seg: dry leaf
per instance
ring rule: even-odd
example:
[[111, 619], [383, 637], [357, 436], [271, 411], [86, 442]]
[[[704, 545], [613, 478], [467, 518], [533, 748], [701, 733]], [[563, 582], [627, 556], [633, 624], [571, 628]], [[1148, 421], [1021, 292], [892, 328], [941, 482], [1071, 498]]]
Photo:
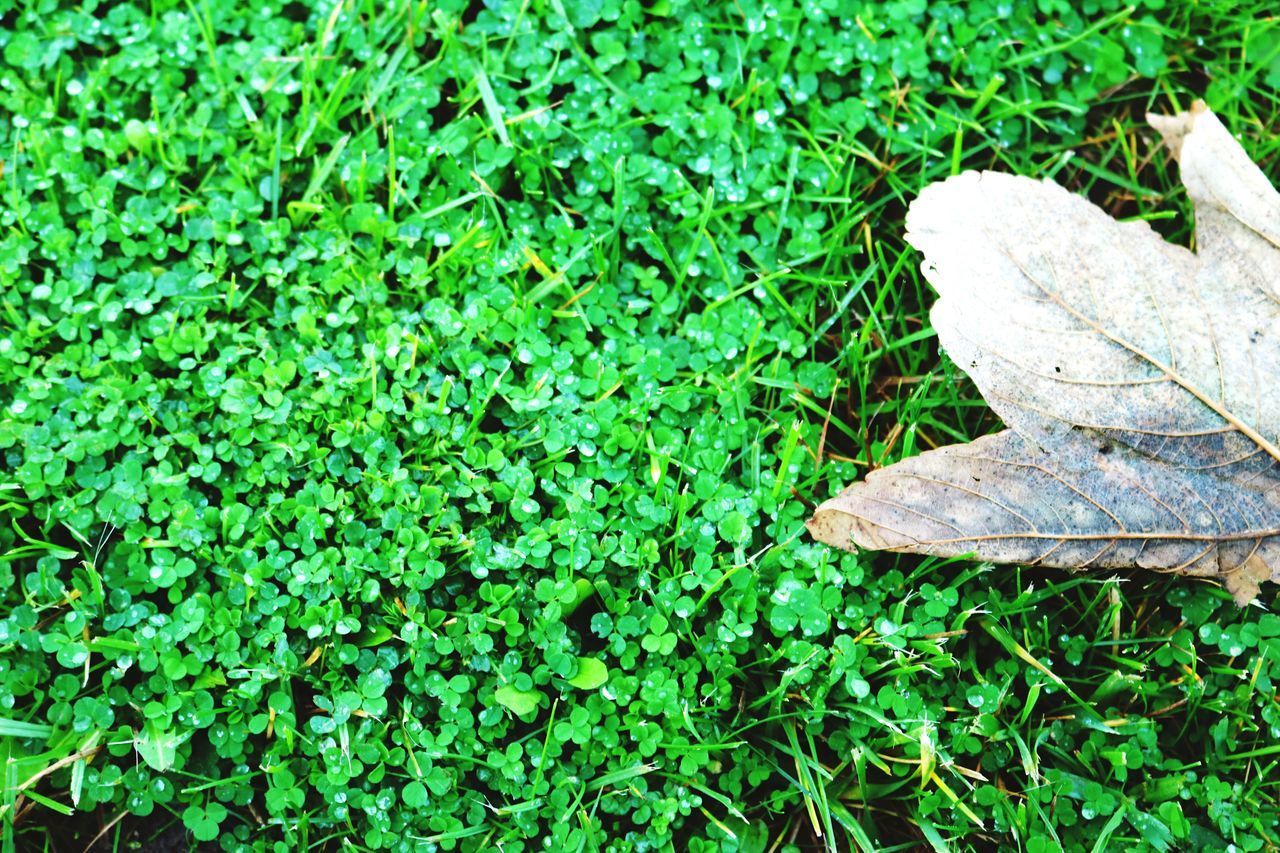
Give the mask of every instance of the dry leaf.
[[925, 255], [923, 271], [940, 296], [930, 315], [944, 349], [969, 376], [1010, 429], [967, 444], [942, 448], [877, 471], [820, 506], [807, 526], [816, 539], [843, 548], [889, 549], [935, 555], [972, 554], [989, 561], [1068, 568], [1141, 568], [1220, 577], [1241, 604], [1254, 598], [1261, 580], [1280, 580], [1280, 303], [1280, 196], [1212, 113], [1199, 102], [1187, 114], [1148, 117], [1179, 160], [1182, 179], [1196, 208], [1196, 252], [1167, 243], [1142, 222], [1117, 223], [1097, 207], [1053, 183], [989, 172], [965, 173], [926, 188], [907, 213], [907, 239]]

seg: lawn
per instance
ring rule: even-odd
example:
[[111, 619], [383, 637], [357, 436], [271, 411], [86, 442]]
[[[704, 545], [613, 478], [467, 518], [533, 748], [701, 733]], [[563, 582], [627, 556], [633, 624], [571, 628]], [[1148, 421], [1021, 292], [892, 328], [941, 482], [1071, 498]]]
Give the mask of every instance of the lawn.
[[814, 506], [875, 467], [1000, 428], [970, 383], [939, 351], [926, 312], [934, 299], [902, 234], [905, 207], [927, 183], [975, 167], [1050, 178], [1185, 245], [1193, 224], [1176, 168], [1143, 117], [1205, 98], [1272, 179], [1280, 178], [1280, 22], [1263, 0], [889, 2], [616, 0], [59, 3], [0, 1], [0, 816], [4, 850], [128, 850], [153, 840], [227, 850], [1151, 850], [1280, 848], [1280, 626], [1274, 586], [1242, 610], [1216, 582], [1139, 572], [1077, 573], [828, 549], [804, 532]]

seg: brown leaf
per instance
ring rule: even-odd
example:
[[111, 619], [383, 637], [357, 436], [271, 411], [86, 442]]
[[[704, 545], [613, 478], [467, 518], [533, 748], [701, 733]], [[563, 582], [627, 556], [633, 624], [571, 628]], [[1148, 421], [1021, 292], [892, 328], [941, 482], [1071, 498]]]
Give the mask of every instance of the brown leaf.
[[908, 210], [907, 239], [925, 255], [923, 271], [940, 296], [930, 315], [942, 345], [1011, 429], [973, 442], [929, 452], [878, 471], [821, 505], [807, 526], [816, 539], [843, 548], [882, 548], [934, 555], [974, 554], [982, 560], [1070, 568], [1141, 568], [1220, 577], [1242, 604], [1256, 596], [1260, 580], [1280, 580], [1280, 391], [1275, 386], [1280, 360], [1280, 196], [1212, 113], [1199, 102], [1187, 114], [1148, 117], [1179, 160], [1182, 180], [1196, 208], [1196, 252], [1168, 244], [1142, 222], [1118, 223], [1092, 204], [1051, 182], [988, 172], [962, 174], [926, 188]]

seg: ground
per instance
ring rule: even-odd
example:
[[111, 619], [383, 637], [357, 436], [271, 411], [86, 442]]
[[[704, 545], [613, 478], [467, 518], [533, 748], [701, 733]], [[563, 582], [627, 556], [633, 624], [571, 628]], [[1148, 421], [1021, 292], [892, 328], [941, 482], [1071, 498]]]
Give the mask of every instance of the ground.
[[999, 428], [970, 384], [938, 351], [926, 312], [933, 298], [903, 237], [904, 208], [926, 183], [975, 167], [1055, 179], [1121, 218], [1145, 218], [1172, 241], [1189, 241], [1189, 209], [1172, 164], [1143, 118], [1205, 98], [1271, 177], [1280, 176], [1280, 25], [1265, 2], [927, 3], [595, 1], [63, 4], [0, 5], [0, 746], [8, 759], [1, 808], [5, 849], [122, 849], [184, 837], [222, 849], [1148, 849], [1270, 849], [1280, 845], [1276, 782], [1280, 632], [1274, 588], [1243, 610], [1214, 582], [1139, 573], [1076, 574], [881, 554], [844, 555], [809, 540], [802, 524], [815, 505], [874, 466]]

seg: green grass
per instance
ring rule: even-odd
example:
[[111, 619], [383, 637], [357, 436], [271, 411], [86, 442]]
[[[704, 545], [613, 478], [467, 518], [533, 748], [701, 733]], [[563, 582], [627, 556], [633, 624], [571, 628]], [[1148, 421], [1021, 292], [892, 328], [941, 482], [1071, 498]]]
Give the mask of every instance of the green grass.
[[840, 555], [807, 539], [802, 524], [814, 505], [871, 468], [999, 426], [963, 375], [939, 354], [926, 314], [933, 299], [902, 236], [905, 207], [925, 184], [972, 167], [1054, 178], [1122, 218], [1143, 217], [1175, 241], [1190, 239], [1187, 199], [1142, 115], [1206, 99], [1272, 177], [1280, 176], [1280, 23], [1264, 3], [935, 3], [456, 2], [36, 5], [0, 4], [0, 810], [4, 849], [120, 849], [165, 835], [232, 849], [883, 850], [1271, 849], [1280, 845], [1278, 619], [1273, 589], [1242, 611], [1212, 582], [1139, 573], [1080, 575], [882, 554]]

